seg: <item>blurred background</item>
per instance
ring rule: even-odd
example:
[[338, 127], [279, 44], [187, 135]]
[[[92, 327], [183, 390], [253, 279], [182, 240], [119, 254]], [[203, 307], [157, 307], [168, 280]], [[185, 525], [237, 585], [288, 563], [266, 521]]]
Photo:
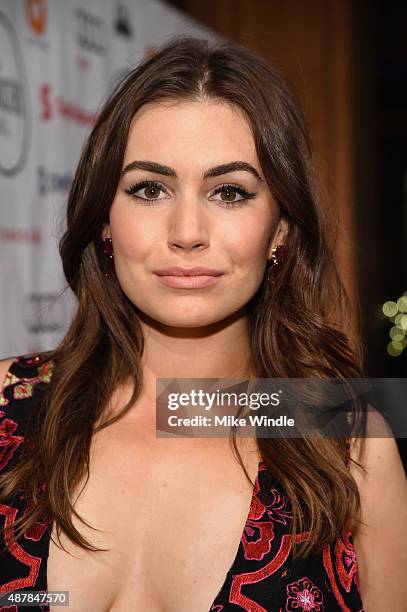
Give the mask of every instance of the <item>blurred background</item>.
[[[72, 307], [72, 298], [65, 286], [56, 245], [64, 227], [64, 205], [81, 148], [101, 105], [118, 78], [173, 34], [189, 34], [208, 39], [230, 39], [257, 51], [279, 68], [301, 100], [308, 119], [325, 206], [336, 211], [339, 221], [336, 258], [353, 304], [354, 324], [351, 336], [358, 327], [362, 330], [366, 357], [366, 376], [407, 378], [407, 97], [404, 89], [407, 70], [407, 2], [373, 0], [83, 0], [0, 0], [0, 358], [53, 347], [66, 330]], [[405, 438], [397, 440], [405, 462]]]

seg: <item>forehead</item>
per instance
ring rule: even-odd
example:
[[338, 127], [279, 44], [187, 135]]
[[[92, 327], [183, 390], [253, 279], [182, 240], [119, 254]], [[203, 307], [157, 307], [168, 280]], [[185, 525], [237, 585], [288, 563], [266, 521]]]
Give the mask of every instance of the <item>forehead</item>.
[[255, 163], [257, 159], [254, 140], [249, 122], [244, 113], [238, 106], [221, 101], [206, 100], [204, 101], [166, 101], [145, 104], [138, 110], [131, 123], [126, 147], [125, 162], [129, 162], [134, 155], [145, 155], [147, 159], [155, 159], [164, 163], [170, 159], [185, 162], [197, 162], [205, 166], [217, 161], [223, 162], [234, 157]]

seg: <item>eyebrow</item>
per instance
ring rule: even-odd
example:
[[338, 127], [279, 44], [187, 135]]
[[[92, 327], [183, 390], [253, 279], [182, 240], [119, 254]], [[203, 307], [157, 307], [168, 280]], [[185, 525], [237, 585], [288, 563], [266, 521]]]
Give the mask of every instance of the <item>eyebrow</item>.
[[[246, 171], [252, 174], [258, 181], [263, 181], [258, 171], [250, 163], [243, 161], [233, 161], [228, 163], [213, 167], [205, 171], [202, 176], [203, 179], [219, 176], [228, 173], [239, 171]], [[121, 172], [121, 178], [128, 172], [134, 169], [139, 169], [148, 171], [167, 176], [177, 177], [175, 169], [155, 162], [144, 160], [136, 160], [125, 166]]]

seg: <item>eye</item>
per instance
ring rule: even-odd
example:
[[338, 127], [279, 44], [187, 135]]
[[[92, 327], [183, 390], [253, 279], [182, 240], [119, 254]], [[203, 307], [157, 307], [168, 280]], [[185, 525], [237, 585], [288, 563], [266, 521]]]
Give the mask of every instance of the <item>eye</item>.
[[[214, 190], [213, 195], [221, 194], [225, 193], [227, 199], [223, 199], [223, 198], [215, 200], [220, 202], [227, 207], [239, 206], [246, 200], [255, 197], [256, 193], [251, 193], [247, 191], [243, 188], [237, 185], [229, 184], [225, 184], [218, 187]], [[241, 195], [240, 199], [236, 199], [236, 194]]]
[[[168, 199], [165, 197], [157, 197], [158, 193], [160, 192], [168, 193], [162, 184], [156, 181], [144, 180], [133, 185], [124, 190], [125, 192], [135, 198], [146, 201], [154, 201]], [[230, 199], [216, 199], [213, 201], [222, 202], [223, 207], [236, 207], [242, 204], [246, 200], [255, 197], [256, 193], [250, 193], [238, 185], [230, 184], [225, 184], [216, 188], [212, 194], [212, 196], [225, 193], [227, 198], [232, 198]], [[144, 189], [144, 194], [148, 197], [137, 195], [137, 192]], [[240, 195], [240, 199], [236, 199], [236, 194]]]
[[[167, 193], [163, 185], [156, 181], [144, 180], [133, 185], [126, 189], [125, 188], [125, 192], [135, 198], [142, 200], [162, 200], [167, 198], [160, 198], [156, 197], [157, 193], [160, 191]], [[144, 192], [148, 197], [143, 197], [135, 194], [144, 188]]]

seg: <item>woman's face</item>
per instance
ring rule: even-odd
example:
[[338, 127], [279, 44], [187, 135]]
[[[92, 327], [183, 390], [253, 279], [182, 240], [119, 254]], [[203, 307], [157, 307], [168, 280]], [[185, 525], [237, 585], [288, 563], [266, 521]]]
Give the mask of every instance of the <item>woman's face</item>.
[[[196, 102], [158, 103], [145, 105], [135, 114], [129, 133], [122, 174], [110, 212], [109, 225], [104, 228], [103, 237], [112, 236], [116, 274], [123, 292], [142, 313], [166, 326], [177, 327], [201, 327], [222, 321], [246, 305], [262, 283], [266, 262], [273, 247], [284, 241], [285, 221], [279, 219], [278, 207], [266, 183], [256, 154], [254, 140], [248, 123], [240, 109], [222, 102]], [[165, 285], [155, 271], [173, 266], [210, 268], [222, 272], [211, 285], [195, 288], [182, 288]], [[233, 162], [244, 162], [245, 168], [219, 168]], [[152, 169], [151, 162], [163, 167]], [[141, 161], [144, 169], [136, 166]]]

